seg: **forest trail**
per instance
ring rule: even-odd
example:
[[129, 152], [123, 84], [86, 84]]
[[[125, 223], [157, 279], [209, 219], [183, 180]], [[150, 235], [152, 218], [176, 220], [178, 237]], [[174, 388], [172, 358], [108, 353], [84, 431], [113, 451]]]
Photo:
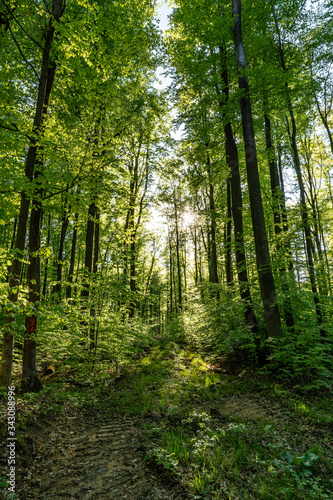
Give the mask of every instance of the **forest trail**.
[[65, 418], [61, 418], [55, 422], [30, 430], [34, 450], [32, 462], [22, 469], [25, 479], [19, 481], [21, 486], [18, 490], [21, 499], [27, 500], [68, 499], [95, 500], [119, 500], [123, 499], [138, 500], [185, 500], [185, 495], [172, 486], [161, 482], [147, 466], [140, 452], [140, 433], [136, 420], [125, 417], [111, 418], [106, 421], [94, 416], [69, 415]]
[[[16, 491], [19, 496], [10, 497], [0, 484], [0, 497], [9, 500], [57, 500], [65, 499], [100, 500], [170, 500], [248, 498], [262, 500], [283, 500], [286, 492], [294, 494], [294, 500], [314, 499], [323, 500], [332, 498], [332, 444], [331, 397], [321, 398], [320, 404], [313, 398], [301, 398], [284, 387], [247, 369], [241, 371], [230, 363], [206, 360], [197, 353], [172, 345], [165, 347], [156, 346], [115, 371], [106, 361], [92, 370], [88, 363], [71, 368], [63, 363], [55, 366], [55, 372], [43, 378], [44, 390], [37, 394], [18, 395], [16, 407], [16, 434], [17, 438]], [[0, 470], [8, 470], [6, 440], [0, 440]], [[0, 432], [5, 436], [7, 431], [5, 413], [0, 407]]]

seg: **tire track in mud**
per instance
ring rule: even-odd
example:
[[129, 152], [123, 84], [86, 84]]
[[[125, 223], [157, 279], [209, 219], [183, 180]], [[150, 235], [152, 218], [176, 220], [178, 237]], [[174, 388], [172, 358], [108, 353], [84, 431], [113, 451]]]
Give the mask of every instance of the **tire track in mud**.
[[38, 450], [38, 444], [35, 455], [19, 493], [22, 500], [57, 500], [65, 499], [98, 500], [183, 500], [190, 498], [179, 488], [162, 482], [156, 473], [151, 471], [138, 450], [140, 443], [140, 435], [138, 429], [138, 422], [132, 419], [124, 418], [113, 418], [107, 421], [84, 423], [76, 428], [73, 420], [66, 434], [66, 426], [60, 426], [56, 431], [50, 432], [47, 438], [47, 445]]

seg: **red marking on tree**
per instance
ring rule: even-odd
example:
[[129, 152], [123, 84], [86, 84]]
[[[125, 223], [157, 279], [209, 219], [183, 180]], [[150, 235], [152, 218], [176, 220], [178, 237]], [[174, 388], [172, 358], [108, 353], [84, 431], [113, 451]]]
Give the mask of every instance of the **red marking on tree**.
[[33, 317], [31, 317], [30, 320], [30, 328], [29, 330], [31, 334], [34, 334], [36, 329], [36, 319]]

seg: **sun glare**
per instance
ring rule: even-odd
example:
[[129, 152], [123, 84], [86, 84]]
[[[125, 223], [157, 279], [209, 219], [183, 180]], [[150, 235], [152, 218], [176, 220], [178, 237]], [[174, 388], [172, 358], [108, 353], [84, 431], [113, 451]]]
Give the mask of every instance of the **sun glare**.
[[192, 212], [187, 211], [183, 213], [182, 218], [184, 226], [187, 227], [192, 226], [195, 221], [195, 214]]

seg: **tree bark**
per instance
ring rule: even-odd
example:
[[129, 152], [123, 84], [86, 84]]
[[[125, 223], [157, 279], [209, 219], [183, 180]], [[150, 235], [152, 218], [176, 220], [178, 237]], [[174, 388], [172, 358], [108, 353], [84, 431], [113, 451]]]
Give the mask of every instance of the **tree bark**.
[[[299, 185], [301, 206], [301, 214], [303, 230], [305, 238], [307, 261], [310, 280], [313, 296], [318, 324], [321, 330], [321, 334], [324, 338], [326, 335], [325, 331], [321, 328], [323, 321], [320, 303], [317, 288], [313, 256], [313, 245], [312, 241], [308, 214], [308, 210], [306, 202], [305, 191], [297, 143], [297, 131], [293, 108], [289, 93], [289, 88], [287, 80], [285, 86], [287, 90], [287, 102], [291, 127], [291, 132], [288, 117], [286, 120], [287, 124], [287, 128], [291, 143], [291, 148], [293, 153], [294, 165]], [[281, 66], [283, 72], [286, 73], [286, 67], [280, 30], [275, 10], [274, 4], [272, 4], [273, 15], [277, 34], [278, 36], [278, 47]]]
[[[283, 192], [280, 183], [280, 179], [278, 167], [272, 142], [271, 123], [267, 113], [265, 113], [265, 129], [266, 147], [268, 156], [270, 171], [270, 181], [273, 204], [274, 232], [278, 239], [277, 247], [280, 254], [284, 249], [284, 253], [288, 256], [289, 264], [289, 269], [292, 264], [291, 249], [281, 245], [279, 238], [280, 235], [284, 229], [288, 230], [287, 217], [285, 209]], [[284, 264], [279, 263], [279, 272], [281, 279], [283, 294], [284, 292], [283, 305], [284, 313], [286, 324], [289, 328], [293, 329], [294, 325], [294, 321], [289, 289], [287, 272]], [[280, 263], [281, 256], [279, 256], [279, 261]]]
[[192, 236], [194, 247], [194, 251], [195, 269], [195, 283], [197, 286], [198, 282], [198, 252], [197, 239], [197, 235], [196, 228], [194, 228], [194, 234], [192, 234]]
[[238, 152], [231, 124], [226, 115], [225, 107], [229, 98], [229, 87], [228, 74], [226, 66], [225, 47], [219, 46], [220, 51], [222, 71], [221, 75], [222, 79], [222, 98], [219, 102], [224, 118], [226, 122], [224, 126], [226, 156], [228, 169], [230, 173], [231, 193], [231, 208], [234, 227], [235, 253], [238, 280], [241, 298], [245, 306], [244, 312], [245, 320], [247, 326], [254, 336], [257, 346], [258, 351], [260, 347], [260, 339], [258, 339], [258, 327], [249, 286], [245, 251], [242, 209], [243, 211], [242, 200], [241, 183], [240, 178]]
[[172, 316], [173, 312], [173, 266], [172, 251], [171, 234], [169, 237], [169, 270], [170, 290], [170, 316]]
[[63, 260], [64, 245], [68, 226], [69, 220], [69, 216], [66, 207], [66, 201], [63, 207], [63, 214], [61, 228], [59, 247], [57, 263], [57, 282], [53, 288], [53, 293], [58, 295], [57, 300], [59, 303], [61, 300], [61, 296], [62, 286], [61, 282], [62, 278]]
[[[290, 102], [289, 113], [292, 127], [291, 138], [291, 143], [294, 159], [294, 166], [296, 173], [300, 192], [301, 212], [302, 224], [305, 237], [306, 250], [308, 269], [315, 307], [318, 324], [320, 328], [323, 322], [320, 302], [319, 299], [317, 287], [313, 255], [313, 244], [311, 236], [310, 225], [308, 214], [308, 210], [306, 202], [305, 190], [302, 173], [296, 138], [297, 133], [296, 124], [292, 108]], [[326, 335], [324, 331], [321, 329], [322, 336]], [[288, 129], [290, 130], [289, 124]]]
[[232, 0], [232, 11], [234, 18], [234, 43], [239, 74], [239, 87], [242, 92], [240, 101], [244, 142], [246, 158], [247, 175], [253, 228], [256, 252], [256, 259], [262, 298], [268, 338], [269, 337], [278, 337], [282, 336], [280, 315], [278, 306], [275, 302], [276, 298], [275, 288], [269, 252], [262, 201], [257, 158], [255, 138], [249, 90], [248, 79], [244, 72], [247, 70], [247, 62], [242, 38], [241, 15], [241, 0]]
[[[32, 203], [29, 230], [29, 261], [28, 278], [30, 313], [26, 316], [24, 341], [23, 348], [23, 355], [21, 389], [23, 393], [28, 392], [37, 392], [43, 387], [37, 376], [36, 363], [36, 340], [38, 316], [38, 304], [40, 300], [41, 288], [41, 270], [40, 247], [42, 216], [42, 189], [37, 191], [38, 196], [33, 199]], [[36, 180], [42, 173], [37, 171], [35, 176]]]
[[86, 309], [86, 304], [89, 298], [90, 294], [89, 290], [90, 288], [90, 276], [92, 272], [93, 262], [94, 236], [95, 224], [96, 212], [97, 206], [96, 208], [95, 200], [89, 204], [86, 229], [85, 248], [85, 258], [84, 262], [85, 270], [85, 278], [82, 289], [81, 293], [81, 297], [84, 301], [83, 305], [83, 309]]
[[[43, 122], [46, 116], [49, 98], [53, 82], [56, 65], [50, 59], [52, 43], [54, 38], [55, 28], [53, 25], [54, 18], [58, 22], [64, 10], [63, 0], [52, 0], [52, 17], [49, 21], [44, 38], [45, 42], [43, 51], [40, 76], [38, 86], [38, 92], [33, 123], [30, 145], [27, 154], [25, 168], [25, 176], [29, 185], [33, 179], [36, 162], [39, 150], [38, 142], [43, 128]], [[24, 190], [21, 194], [20, 210], [19, 214], [15, 246], [15, 255], [12, 263], [9, 281], [8, 301], [10, 305], [16, 304], [18, 300], [18, 290], [20, 282], [22, 269], [22, 255], [24, 251], [26, 237], [30, 200], [28, 191]], [[2, 348], [2, 357], [0, 369], [0, 386], [7, 386], [10, 384], [12, 365], [15, 327], [15, 318], [14, 307], [9, 306], [5, 314], [3, 339]]]
[[78, 217], [78, 213], [75, 214], [74, 223], [71, 250], [70, 263], [68, 275], [68, 280], [69, 284], [66, 289], [66, 299], [70, 299], [72, 295], [72, 290], [71, 283], [73, 283], [74, 270], [75, 262], [76, 247], [77, 239], [77, 229]]
[[210, 144], [206, 143], [207, 158], [206, 163], [209, 182], [209, 208], [210, 212], [209, 249], [209, 262], [210, 270], [209, 274], [210, 278], [210, 282], [215, 283], [219, 283], [218, 274], [217, 252], [216, 239], [216, 215], [214, 195], [214, 188], [212, 180], [211, 164], [209, 152], [208, 148]]
[[[94, 232], [94, 239], [93, 262], [92, 268], [93, 276], [93, 281], [97, 282], [96, 281], [96, 276], [98, 268], [99, 246], [100, 224], [99, 226], [100, 213], [99, 209], [96, 205], [95, 217]], [[96, 324], [91, 321], [90, 328], [90, 350], [93, 350], [97, 348], [97, 334], [98, 330]], [[96, 317], [96, 295], [92, 302], [90, 312], [90, 321]], [[95, 284], [95, 293], [96, 291], [96, 282]]]
[[[10, 250], [13, 251], [15, 244], [16, 236], [17, 220], [17, 216], [14, 221], [14, 224], [12, 236], [10, 246]], [[8, 268], [7, 272], [6, 281], [7, 282], [9, 283], [9, 278], [11, 270], [11, 265], [9, 265]]]
[[231, 243], [232, 239], [231, 215], [231, 180], [229, 176], [227, 179], [227, 210], [226, 233], [225, 243], [226, 249], [226, 274], [227, 284], [232, 287], [233, 284], [232, 261]]
[[[46, 296], [47, 285], [48, 273], [48, 264], [49, 260], [50, 259], [46, 258], [44, 269], [44, 274], [43, 287], [42, 294], [45, 300]], [[46, 245], [48, 248], [50, 244], [51, 230], [51, 215], [49, 212], [48, 219], [48, 225], [47, 236]]]
[[328, 119], [328, 112], [326, 108], [324, 112], [323, 112], [320, 107], [319, 101], [317, 97], [316, 93], [314, 93], [314, 96], [317, 108], [323, 124], [326, 130], [329, 139], [331, 151], [333, 156], [333, 140], [332, 133], [329, 126]]
[[175, 221], [176, 243], [176, 254], [177, 266], [178, 288], [178, 309], [182, 311], [182, 285], [181, 274], [180, 253], [180, 243], [179, 234], [178, 217], [178, 213], [177, 206], [175, 198], [175, 192], [174, 195], [174, 199]]

